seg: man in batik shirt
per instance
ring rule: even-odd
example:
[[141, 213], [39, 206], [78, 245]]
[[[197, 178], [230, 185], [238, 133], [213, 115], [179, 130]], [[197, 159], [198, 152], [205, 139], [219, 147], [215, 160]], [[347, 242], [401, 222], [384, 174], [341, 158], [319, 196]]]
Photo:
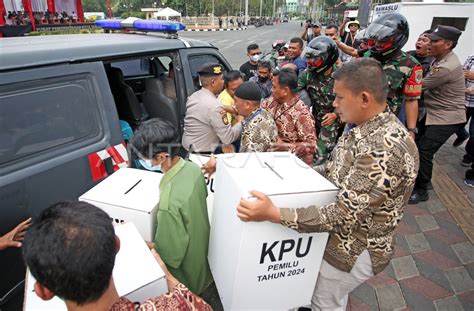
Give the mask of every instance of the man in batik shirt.
[[309, 165], [312, 165], [316, 148], [316, 138], [315, 121], [309, 109], [300, 99], [297, 93], [297, 75], [292, 69], [284, 69], [273, 72], [272, 87], [272, 96], [262, 103], [262, 108], [266, 109], [272, 115], [278, 129], [278, 139], [273, 149], [276, 151], [289, 151], [293, 152], [305, 162]]
[[241, 140], [240, 152], [266, 152], [276, 143], [278, 135], [278, 130], [271, 114], [260, 106], [261, 98], [261, 93], [260, 88], [255, 82], [245, 82], [236, 90], [235, 97], [235, 108], [239, 115], [245, 117], [242, 123], [243, 129]]
[[340, 189], [334, 201], [328, 205], [315, 202], [313, 206], [295, 209], [279, 208], [274, 205], [268, 196], [255, 190], [250, 193], [258, 199], [255, 201], [241, 200], [237, 209], [238, 215], [243, 221], [270, 221], [281, 224], [300, 232], [329, 232], [329, 237], [312, 300], [312, 310], [342, 310], [347, 302], [348, 293], [374, 275], [380, 273], [389, 264], [394, 251], [395, 235], [398, 224], [404, 215], [404, 209], [415, 183], [419, 164], [416, 146], [408, 131], [388, 109], [386, 102], [388, 87], [387, 78], [380, 64], [372, 59], [357, 59], [347, 63], [334, 73], [334, 92], [336, 97], [334, 105], [341, 121], [355, 125], [339, 139], [325, 168], [321, 172], [336, 186]]
[[56, 203], [43, 211], [28, 230], [23, 245], [23, 254], [25, 262], [36, 280], [35, 289], [36, 294], [43, 300], [51, 300], [55, 295], [63, 300], [68, 310], [110, 310], [114, 311], [157, 310], [213, 310], [203, 299], [194, 294], [172, 276], [161, 259], [153, 249], [153, 254], [165, 273], [169, 292], [158, 297], [148, 299], [140, 306], [123, 297], [119, 297], [112, 275], [116, 255], [120, 248], [120, 240], [116, 235], [109, 215], [100, 209], [86, 202], [67, 201]]

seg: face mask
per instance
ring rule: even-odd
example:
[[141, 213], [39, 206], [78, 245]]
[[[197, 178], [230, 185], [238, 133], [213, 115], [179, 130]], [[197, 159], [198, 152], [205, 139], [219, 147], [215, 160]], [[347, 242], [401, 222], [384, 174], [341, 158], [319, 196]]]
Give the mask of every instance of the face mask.
[[139, 159], [139, 164], [140, 162], [141, 166], [147, 170], [152, 171], [162, 171], [161, 169], [161, 165], [159, 165], [153, 166], [151, 162], [152, 161], [148, 159], [148, 160]]
[[253, 62], [257, 62], [260, 58], [260, 56], [261, 55], [258, 54], [250, 56], [250, 58]]

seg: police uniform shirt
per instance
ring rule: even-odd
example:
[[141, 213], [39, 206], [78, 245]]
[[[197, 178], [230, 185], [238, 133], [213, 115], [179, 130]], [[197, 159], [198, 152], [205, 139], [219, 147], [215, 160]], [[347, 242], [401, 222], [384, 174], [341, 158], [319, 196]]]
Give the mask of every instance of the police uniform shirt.
[[426, 125], [445, 125], [462, 123], [466, 121], [465, 108], [465, 96], [464, 92], [465, 86], [464, 78], [461, 64], [455, 53], [451, 51], [443, 59], [434, 61], [427, 75], [422, 81], [424, 93], [424, 100], [427, 111]]
[[220, 113], [222, 104], [210, 90], [204, 88], [194, 93], [189, 97], [186, 105], [187, 109], [184, 121], [184, 132], [182, 142], [185, 149], [189, 151], [191, 144], [193, 152], [213, 152], [220, 143], [226, 144], [230, 144], [239, 138], [242, 131], [242, 127], [239, 123], [233, 127], [229, 122], [224, 122], [223, 118]]

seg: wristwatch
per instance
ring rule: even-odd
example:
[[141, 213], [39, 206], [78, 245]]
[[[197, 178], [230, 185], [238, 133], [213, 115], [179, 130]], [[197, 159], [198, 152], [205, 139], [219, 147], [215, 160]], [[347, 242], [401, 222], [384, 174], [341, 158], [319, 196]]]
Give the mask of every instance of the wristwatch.
[[414, 127], [416, 128], [407, 128], [408, 132], [413, 132], [414, 134], [418, 134], [418, 128]]

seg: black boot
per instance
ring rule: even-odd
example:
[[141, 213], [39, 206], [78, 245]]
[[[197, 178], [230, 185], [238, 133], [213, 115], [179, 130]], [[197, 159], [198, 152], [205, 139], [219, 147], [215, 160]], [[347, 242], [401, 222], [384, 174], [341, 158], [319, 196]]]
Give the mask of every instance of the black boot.
[[423, 201], [427, 201], [429, 198], [428, 192], [425, 190], [413, 190], [413, 191], [410, 197], [408, 204], [417, 204]]

